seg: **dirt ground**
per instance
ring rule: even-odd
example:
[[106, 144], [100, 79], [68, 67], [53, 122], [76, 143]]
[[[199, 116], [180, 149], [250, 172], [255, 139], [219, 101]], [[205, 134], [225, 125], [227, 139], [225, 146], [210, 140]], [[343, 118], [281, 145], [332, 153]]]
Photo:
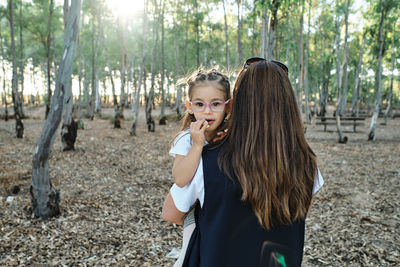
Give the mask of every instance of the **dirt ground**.
[[[165, 256], [174, 248], [180, 248], [182, 228], [162, 221], [160, 216], [163, 199], [172, 183], [171, 170], [173, 158], [168, 155], [170, 141], [180, 126], [176, 121], [169, 121], [166, 126], [156, 126], [156, 133], [148, 133], [143, 119], [140, 124], [135, 137], [131, 137], [128, 130], [133, 121], [125, 121], [122, 129], [113, 129], [111, 121], [97, 118], [93, 121], [84, 120], [85, 130], [79, 130], [75, 152], [62, 152], [58, 132], [53, 147], [50, 162], [50, 175], [53, 183], [61, 194], [61, 216], [45, 221], [32, 218], [28, 211], [30, 204], [29, 188], [33, 151], [43, 126], [44, 109], [30, 108], [26, 110], [31, 119], [24, 120], [25, 130], [23, 139], [15, 139], [15, 121], [0, 121], [0, 266], [61, 266], [125, 265], [134, 266], [171, 266], [175, 260]], [[376, 142], [367, 141], [369, 120], [355, 133], [351, 132], [351, 126], [347, 126], [345, 134], [349, 139], [346, 145], [337, 143], [338, 136], [331, 125], [328, 132], [323, 132], [323, 126], [313, 124], [308, 127], [306, 134], [311, 146], [317, 155], [319, 167], [325, 180], [325, 185], [315, 197], [311, 215], [307, 220], [303, 266], [400, 266], [400, 220], [399, 216], [400, 198], [400, 119], [390, 120], [387, 126], [378, 125]], [[22, 189], [18, 194], [11, 194], [11, 188], [16, 185]], [[103, 114], [112, 114], [112, 109], [103, 111]]]

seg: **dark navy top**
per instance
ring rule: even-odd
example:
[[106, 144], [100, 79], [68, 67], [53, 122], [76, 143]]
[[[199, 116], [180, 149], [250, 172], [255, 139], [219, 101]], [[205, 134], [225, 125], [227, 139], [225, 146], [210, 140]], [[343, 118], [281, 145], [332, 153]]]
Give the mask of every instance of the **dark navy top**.
[[183, 266], [223, 267], [282, 266], [301, 266], [303, 253], [305, 220], [301, 220], [286, 226], [276, 226], [267, 231], [260, 225], [250, 204], [246, 201], [241, 201], [242, 191], [241, 187], [235, 176], [233, 180], [226, 176], [218, 167], [218, 156], [220, 148], [204, 151], [202, 155], [203, 161], [204, 183], [205, 197], [203, 207], [196, 206], [196, 228], [189, 243]]

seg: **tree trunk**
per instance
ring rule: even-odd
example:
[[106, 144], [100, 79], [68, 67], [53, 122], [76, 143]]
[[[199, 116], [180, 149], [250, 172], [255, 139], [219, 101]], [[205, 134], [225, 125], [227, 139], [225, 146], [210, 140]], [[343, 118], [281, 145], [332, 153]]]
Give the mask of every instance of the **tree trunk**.
[[152, 117], [153, 102], [154, 96], [155, 77], [154, 62], [151, 65], [152, 72], [151, 77], [151, 84], [149, 93], [146, 98], [146, 107], [145, 111], [146, 115], [146, 121], [149, 133], [150, 132], [154, 132], [155, 130], [155, 123]]
[[19, 62], [20, 82], [20, 88], [21, 88], [19, 96], [20, 98], [20, 107], [19, 105], [20, 110], [21, 118], [25, 118], [24, 109], [23, 110], [24, 102], [24, 59], [23, 40], [23, 30], [22, 20], [23, 22], [22, 15], [22, 1], [21, 1], [19, 9], [19, 20], [20, 18], [19, 27], [19, 34], [20, 48], [19, 55], [20, 57]]
[[[73, 118], [73, 106], [72, 83], [72, 77], [70, 77], [68, 81], [65, 85], [64, 92], [64, 108], [63, 123], [61, 131], [61, 140], [62, 150], [65, 151], [73, 150], [75, 149], [74, 145], [76, 140], [77, 134], [78, 125]], [[69, 11], [69, 0], [64, 0], [64, 31], [66, 30], [68, 21]]]
[[121, 109], [120, 112], [121, 118], [124, 118], [124, 111], [126, 95], [125, 91], [126, 79], [126, 74], [127, 56], [125, 46], [124, 44], [123, 46], [122, 56], [121, 63], [121, 69], [120, 73], [121, 77], [120, 76], [121, 81], [120, 88], [120, 103], [119, 101], [120, 109]]
[[380, 0], [381, 13], [379, 26], [378, 45], [379, 49], [378, 56], [378, 61], [376, 74], [375, 91], [376, 89], [375, 101], [375, 105], [373, 114], [370, 125], [370, 130], [368, 136], [368, 140], [376, 141], [376, 130], [377, 122], [380, 110], [381, 99], [382, 89], [382, 68], [383, 46], [383, 25], [386, 13], [385, 4], [385, 0]]
[[138, 88], [136, 92], [135, 101], [135, 114], [130, 132], [131, 137], [132, 136], [136, 136], [136, 129], [138, 122], [139, 117], [140, 93], [141, 86], [143, 78], [144, 74], [143, 76], [146, 60], [146, 44], [147, 16], [147, 0], [144, 0], [144, 11], [143, 15], [142, 42], [142, 50], [141, 48], [142, 59], [140, 67], [140, 69], [138, 81]]
[[241, 8], [242, 0], [236, 0], [237, 4], [237, 15], [238, 19], [237, 36], [238, 36], [237, 43], [237, 48], [238, 56], [237, 61], [238, 59], [237, 65], [238, 65], [243, 62], [242, 61], [243, 56], [241, 35], [242, 31], [242, 19]]
[[162, 0], [161, 15], [160, 21], [161, 25], [161, 79], [160, 86], [162, 102], [161, 103], [161, 109], [160, 116], [159, 125], [166, 125], [166, 122], [167, 118], [165, 114], [166, 100], [165, 90], [164, 86], [165, 76], [165, 71], [164, 46], [164, 18], [165, 0], [163, 2]]
[[[115, 87], [110, 60], [108, 49], [106, 45], [104, 33], [104, 28], [102, 20], [102, 17], [98, 15], [96, 11], [99, 30], [99, 35], [101, 39], [101, 42], [103, 45], [107, 67], [107, 73], [109, 77], [111, 83], [113, 100], [114, 111], [114, 129], [118, 129], [121, 128], [121, 123], [122, 113], [116, 94]], [[120, 102], [121, 104], [121, 100], [120, 98]]]
[[[2, 61], [3, 78], [2, 76], [3, 84], [3, 93], [4, 91], [3, 101], [5, 105], [5, 118], [4, 116], [5, 121], [8, 121], [8, 104], [7, 99], [6, 80], [6, 73], [5, 64], [5, 60], [3, 60]], [[5, 55], [5, 53], [3, 43], [3, 37], [1, 33], [2, 33], [1, 24], [0, 25], [0, 39], [1, 55], [3, 59], [4, 59]]]
[[194, 0], [195, 10], [196, 14], [195, 15], [195, 23], [196, 41], [196, 50], [197, 68], [201, 67], [200, 66], [200, 31], [199, 26], [200, 28], [199, 15], [198, 4], [197, 0]]
[[[256, 15], [257, 0], [253, 0], [253, 4], [252, 19], [252, 31], [251, 48], [251, 56], [255, 56], [255, 39], [256, 28], [255, 30], [256, 24], [256, 19], [257, 13]], [[225, 20], [226, 22], [226, 19]]]
[[[286, 30], [286, 40], [287, 44], [286, 47], [285, 58], [287, 66], [291, 66], [290, 61], [290, 44], [292, 37], [289, 30], [290, 29]], [[286, 22], [288, 26], [289, 24], [289, 17], [287, 13], [286, 15], [286, 19], [285, 23]], [[289, 78], [292, 76], [291, 72], [289, 72]]]
[[320, 88], [320, 79], [316, 84], [312, 84], [311, 87], [312, 97], [313, 105], [313, 109], [311, 111], [311, 117], [318, 113], [317, 104], [317, 97], [318, 91], [317, 93], [317, 88]]
[[154, 96], [154, 87], [155, 81], [154, 64], [155, 64], [154, 61], [151, 65], [153, 70], [151, 76], [151, 84], [149, 94], [147, 95], [146, 102], [146, 121], [149, 133], [150, 132], [154, 132], [155, 130], [155, 123], [152, 117], [153, 102]]
[[7, 121], [8, 121], [8, 109], [7, 94], [6, 89], [5, 76], [6, 78], [5, 73], [6, 75], [5, 71], [4, 64], [3, 62], [3, 76], [4, 74], [3, 79], [3, 93], [4, 91], [3, 98], [3, 102], [5, 106], [5, 113], [4, 120]]
[[132, 64], [131, 78], [132, 80], [132, 87], [131, 104], [131, 111], [134, 112], [135, 112], [135, 107], [134, 102], [135, 104], [135, 99], [136, 91], [138, 86], [137, 81], [137, 77], [135, 68], [133, 62]]
[[102, 104], [100, 90], [100, 82], [98, 73], [98, 69], [96, 69], [96, 88], [95, 103], [95, 107], [94, 112], [97, 113], [101, 113], [101, 108]]
[[269, 8], [268, 10], [269, 2], [271, 0], [267, 0], [267, 2], [262, 5], [261, 16], [261, 25], [260, 44], [260, 57], [265, 58], [266, 58], [267, 54], [268, 44], [268, 30], [269, 14], [268, 16]]
[[[337, 17], [335, 22], [336, 28], [335, 46], [336, 62], [336, 84], [337, 102], [341, 102], [340, 101], [339, 95], [341, 95], [341, 80], [342, 74], [341, 76], [340, 57], [340, 25], [339, 18]], [[337, 112], [338, 112], [338, 110], [334, 111]]]
[[341, 92], [339, 88], [338, 93], [338, 94], [336, 106], [336, 110], [335, 114], [336, 120], [336, 125], [339, 138], [338, 142], [341, 143], [347, 143], [348, 139], [347, 137], [343, 135], [343, 133], [341, 125], [340, 115], [338, 111], [339, 110], [340, 102]]
[[229, 50], [228, 41], [229, 43], [228, 28], [226, 12], [225, 0], [223, 0], [222, 3], [223, 3], [224, 19], [224, 25], [225, 43], [225, 59], [226, 69], [229, 69]]
[[[184, 62], [183, 67], [184, 73], [187, 69], [187, 51], [188, 43], [189, 25], [189, 18], [190, 8], [186, 7], [187, 8], [185, 22], [185, 34], [184, 51]], [[175, 38], [174, 41], [175, 44], [177, 42], [177, 38]], [[176, 25], [176, 21], [174, 21], [174, 25]]]
[[121, 118], [124, 118], [124, 111], [126, 96], [125, 89], [126, 83], [126, 79], [127, 59], [127, 50], [126, 43], [125, 30], [127, 30], [126, 23], [122, 22], [123, 24], [124, 25], [120, 25], [121, 53], [121, 69], [120, 73], [121, 77], [120, 94], [120, 101], [119, 103], [121, 111], [120, 112]]
[[360, 89], [360, 75], [362, 63], [362, 59], [364, 52], [365, 40], [365, 36], [362, 43], [358, 61], [355, 77], [354, 87], [352, 103], [352, 115], [353, 117], [358, 116], [358, 101]]
[[86, 111], [85, 115], [88, 117], [90, 116], [89, 105], [90, 98], [89, 89], [89, 85], [90, 81], [88, 68], [87, 64], [84, 64], [85, 67], [84, 72], [84, 79], [83, 83], [84, 93], [84, 104]]
[[67, 28], [65, 29], [63, 50], [56, 81], [56, 85], [51, 107], [50, 111], [37, 144], [33, 158], [32, 171], [32, 176], [30, 189], [31, 197], [31, 206], [33, 214], [37, 217], [46, 218], [58, 215], [60, 212], [59, 206], [60, 198], [60, 194], [53, 186], [50, 180], [48, 166], [48, 161], [51, 151], [52, 144], [54, 140], [55, 134], [60, 123], [63, 109], [64, 95], [68, 89], [68, 84], [71, 78], [73, 60], [77, 37], [78, 36], [81, 0], [72, 1], [69, 13]]
[[330, 72], [332, 64], [332, 59], [328, 58], [326, 62], [323, 63], [322, 72], [322, 84], [320, 102], [320, 116], [322, 117], [326, 116], [327, 110], [328, 98], [329, 94], [329, 90], [330, 76], [331, 78]]
[[82, 77], [81, 58], [81, 51], [80, 42], [80, 38], [79, 35], [77, 41], [78, 59], [78, 85], [79, 89], [78, 104], [78, 129], [84, 129], [84, 124], [82, 118]]
[[[4, 93], [3, 98], [3, 102], [5, 106], [5, 113], [4, 120], [7, 121], [8, 121], [8, 104], [7, 99], [6, 82], [6, 72], [4, 64], [4, 60], [2, 60], [3, 79], [3, 91]], [[0, 39], [2, 39], [1, 36]], [[2, 55], [4, 55], [3, 52]]]
[[[339, 138], [338, 142], [341, 143], [346, 144], [348, 140], [347, 136], [344, 136], [343, 133], [341, 125], [341, 122], [339, 112], [336, 112], [336, 124], [337, 130], [339, 137]], [[336, 109], [338, 109], [339, 105], [337, 105], [336, 104]], [[339, 102], [337, 103], [339, 104]]]
[[309, 0], [308, 7], [309, 5], [308, 20], [308, 28], [306, 40], [306, 47], [304, 65], [304, 82], [305, 102], [305, 107], [306, 121], [309, 125], [311, 122], [311, 118], [309, 100], [309, 79], [308, 75], [309, 71], [309, 48], [310, 30], [311, 26], [310, 22], [311, 18], [311, 9], [312, 5], [311, 0]]
[[339, 143], [346, 143], [347, 141], [347, 137], [343, 135], [340, 118], [340, 114], [339, 110], [340, 108], [341, 90], [341, 86], [340, 55], [340, 30], [339, 19], [337, 16], [336, 21], [336, 45], [335, 49], [336, 55], [336, 79], [337, 83], [336, 84], [337, 91], [336, 112], [335, 110], [336, 122], [337, 130], [339, 137]]
[[393, 37], [392, 46], [391, 65], [391, 75], [390, 82], [387, 99], [387, 106], [384, 115], [384, 123], [386, 126], [388, 116], [391, 116], [392, 112], [392, 108], [393, 88], [394, 76], [395, 66], [395, 62], [396, 58], [395, 53], [395, 48], [394, 39]]
[[268, 38], [267, 53], [266, 58], [270, 60], [274, 58], [275, 58], [274, 52], [274, 48], [275, 34], [277, 33], [278, 17], [277, 15], [280, 4], [280, 0], [272, 0], [271, 13], [271, 14], [269, 22], [269, 31]]
[[179, 121], [182, 117], [183, 112], [182, 109], [182, 85], [178, 85], [177, 87], [176, 102], [176, 110], [178, 118]]
[[91, 2], [91, 6], [93, 9], [93, 15], [91, 21], [92, 30], [91, 51], [91, 83], [91, 92], [89, 102], [89, 119], [92, 120], [94, 119], [95, 106], [96, 86], [97, 76], [96, 78], [97, 70], [96, 72], [97, 67], [96, 62], [96, 49], [97, 51], [96, 42], [96, 32], [95, 25], [94, 21], [97, 13], [97, 5], [96, 1], [92, 0]]
[[168, 107], [172, 108], [171, 103], [170, 85], [170, 79], [168, 73], [169, 72], [165, 73], [165, 77], [167, 82], [167, 86], [166, 99], [166, 103]]
[[[158, 52], [157, 54], [158, 48], [157, 50], [159, 39], [159, 22], [155, 17], [153, 25], [153, 38], [154, 40], [152, 57], [151, 66], [151, 85], [149, 94], [147, 98], [146, 105], [146, 121], [149, 133], [150, 132], [154, 132], [155, 130], [155, 123], [153, 118], [152, 117], [153, 104], [154, 100], [155, 82], [156, 69], [156, 65], [158, 65]], [[157, 0], [154, 0], [154, 17], [158, 16], [158, 19], [161, 15], [157, 13], [159, 8], [157, 2]]]
[[16, 121], [16, 134], [17, 138], [23, 138], [24, 126], [22, 122], [22, 115], [20, 112], [20, 99], [18, 89], [18, 83], [17, 62], [16, 49], [15, 45], [14, 28], [13, 5], [13, 0], [9, 0], [8, 3], [9, 18], [10, 26], [11, 48], [12, 56], [12, 96], [14, 108], [14, 114]]
[[47, 119], [50, 109], [52, 95], [51, 86], [51, 74], [52, 54], [51, 49], [52, 29], [52, 20], [54, 8], [54, 0], [50, 0], [49, 9], [49, 14], [47, 28], [46, 50], [47, 64], [47, 68], [46, 72], [47, 78], [47, 96], [46, 105], [45, 118]]
[[262, 25], [260, 37], [260, 57], [265, 58], [267, 54], [266, 52], [267, 48], [267, 44], [268, 28], [268, 23], [269, 19], [267, 6], [262, 6]]
[[78, 103], [78, 119], [77, 123], [78, 125], [78, 129], [84, 129], [84, 125], [82, 117], [82, 75], [81, 56], [80, 36], [81, 35], [78, 35], [77, 42], [78, 62], [78, 86], [79, 90]]
[[300, 27], [299, 50], [298, 68], [299, 72], [299, 80], [297, 88], [298, 103], [299, 109], [301, 113], [303, 112], [302, 103], [303, 80], [304, 77], [303, 72], [304, 72], [303, 65], [303, 52], [304, 48], [303, 35], [303, 31], [304, 11], [304, 0], [302, 0], [301, 5]]
[[348, 81], [348, 62], [349, 58], [348, 49], [348, 20], [350, 4], [350, 0], [347, 0], [347, 2], [345, 14], [345, 32], [344, 47], [344, 51], [343, 74], [343, 80], [342, 97], [340, 102], [339, 111], [340, 116], [343, 116], [344, 113], [346, 108], [347, 101]]
[[[175, 107], [174, 108], [177, 113], [177, 116], [178, 120], [182, 118], [182, 110], [181, 106], [182, 102], [182, 88], [181, 84], [178, 84], [176, 87], [175, 103]], [[175, 54], [175, 61], [176, 75], [178, 75], [180, 74], [179, 55], [179, 47], [177, 43], [177, 38], [175, 38], [174, 41], [175, 51], [174, 56]]]
[[116, 94], [115, 89], [114, 79], [113, 78], [112, 72], [110, 69], [109, 74], [110, 80], [112, 87], [113, 100], [114, 110], [115, 111], [114, 116], [114, 129], [118, 129], [121, 128], [121, 111]]

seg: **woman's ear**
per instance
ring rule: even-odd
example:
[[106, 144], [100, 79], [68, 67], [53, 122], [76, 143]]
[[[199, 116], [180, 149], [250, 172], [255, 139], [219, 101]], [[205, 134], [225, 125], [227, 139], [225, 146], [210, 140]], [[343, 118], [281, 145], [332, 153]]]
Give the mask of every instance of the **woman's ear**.
[[189, 102], [189, 101], [186, 100], [185, 103], [185, 105], [187, 109], [189, 114], [193, 114], [193, 112], [191, 108], [191, 106]]

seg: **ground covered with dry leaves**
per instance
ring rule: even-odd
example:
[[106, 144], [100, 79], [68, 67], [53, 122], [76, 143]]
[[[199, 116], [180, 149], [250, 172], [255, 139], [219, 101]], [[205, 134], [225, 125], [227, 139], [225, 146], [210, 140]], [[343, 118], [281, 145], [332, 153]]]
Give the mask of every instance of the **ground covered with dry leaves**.
[[[94, 265], [171, 266], [175, 259], [165, 257], [173, 248], [180, 248], [182, 229], [161, 220], [160, 216], [163, 199], [172, 183], [171, 171], [172, 159], [168, 154], [170, 141], [180, 125], [171, 119], [166, 126], [156, 126], [156, 133], [148, 133], [144, 121], [140, 123], [136, 137], [129, 136], [130, 121], [125, 122], [122, 129], [113, 129], [110, 120], [97, 118], [93, 121], [85, 120], [85, 130], [79, 130], [75, 151], [61, 152], [59, 132], [54, 143], [50, 161], [50, 174], [53, 184], [61, 193], [61, 216], [45, 221], [33, 218], [29, 213], [30, 200], [29, 189], [33, 151], [43, 125], [44, 109], [30, 108], [27, 113], [31, 115], [30, 119], [24, 120], [25, 132], [23, 140], [15, 138], [15, 121], [0, 121], [0, 266], [48, 265], [89, 266]], [[337, 143], [337, 133], [324, 131], [322, 126], [310, 125], [307, 130], [307, 137], [318, 158], [319, 167], [326, 181], [323, 189], [316, 195], [311, 215], [307, 222], [303, 266], [400, 266], [400, 221], [399, 217], [400, 197], [400, 119], [394, 119], [385, 126], [379, 125], [377, 132], [378, 140], [374, 142], [367, 141], [368, 123], [356, 133], [346, 132], [349, 142], [345, 145]], [[11, 194], [11, 188], [17, 185], [22, 189], [18, 194]]]

